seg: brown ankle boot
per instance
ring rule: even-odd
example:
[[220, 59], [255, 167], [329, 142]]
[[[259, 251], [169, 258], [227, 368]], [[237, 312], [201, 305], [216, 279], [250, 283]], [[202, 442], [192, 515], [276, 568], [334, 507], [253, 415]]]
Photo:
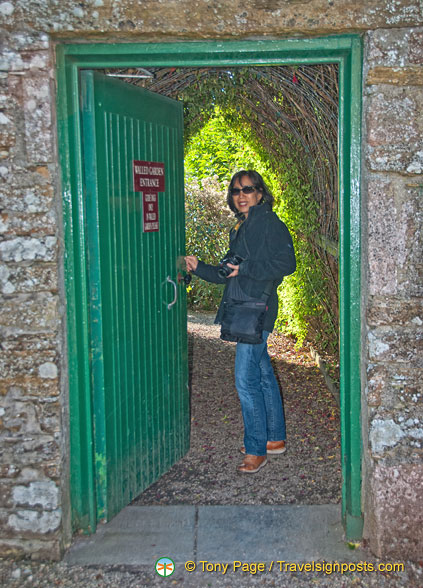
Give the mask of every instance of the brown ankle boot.
[[[286, 450], [286, 442], [284, 441], [268, 441], [266, 447], [267, 454], [281, 454], [285, 452]], [[246, 453], [245, 447], [241, 447], [240, 452], [245, 455]]]
[[266, 446], [267, 454], [281, 454], [285, 452], [286, 450], [286, 443], [283, 439], [283, 441], [268, 441]]
[[242, 464], [238, 468], [238, 472], [243, 473], [248, 473], [250, 474], [258, 472], [261, 468], [265, 466], [267, 462], [266, 456], [258, 456], [247, 454], [244, 459]]

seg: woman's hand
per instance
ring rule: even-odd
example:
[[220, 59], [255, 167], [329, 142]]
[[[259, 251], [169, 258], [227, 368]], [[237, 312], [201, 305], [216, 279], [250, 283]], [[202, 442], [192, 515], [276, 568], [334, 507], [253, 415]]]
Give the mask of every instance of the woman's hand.
[[239, 271], [239, 266], [237, 265], [229, 264], [228, 262], [227, 266], [233, 270], [227, 277], [228, 278], [235, 277], [238, 275]]
[[197, 256], [189, 255], [184, 258], [186, 263], [186, 267], [188, 272], [195, 271], [197, 268], [198, 264], [198, 260]]

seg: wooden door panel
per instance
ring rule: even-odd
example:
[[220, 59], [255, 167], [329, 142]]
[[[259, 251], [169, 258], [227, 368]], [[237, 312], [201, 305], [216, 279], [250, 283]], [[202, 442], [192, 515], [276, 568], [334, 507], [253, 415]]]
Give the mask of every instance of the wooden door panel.
[[[175, 289], [168, 277], [177, 284], [178, 260], [184, 253], [184, 237], [182, 104], [90, 71], [82, 73], [82, 117], [84, 144], [83, 156], [86, 185], [86, 210], [89, 260], [90, 326], [97, 502], [97, 517], [109, 519], [183, 456], [189, 446], [189, 421], [185, 294], [183, 284], [177, 285], [178, 301], [169, 309]], [[165, 170], [165, 191], [158, 194], [159, 231], [144, 233], [142, 192], [134, 191], [133, 161], [162, 162]]]

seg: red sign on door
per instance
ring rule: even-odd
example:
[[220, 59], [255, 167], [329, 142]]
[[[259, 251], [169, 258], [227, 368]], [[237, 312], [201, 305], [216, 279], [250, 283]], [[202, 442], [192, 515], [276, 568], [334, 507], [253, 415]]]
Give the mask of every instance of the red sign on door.
[[165, 180], [164, 163], [147, 161], [133, 160], [134, 192], [143, 192], [143, 228], [144, 232], [151, 232], [159, 230], [158, 202], [158, 192], [164, 192], [165, 188]]
[[158, 201], [158, 193], [143, 193], [143, 228], [144, 232], [151, 232], [159, 230]]
[[165, 192], [165, 178], [164, 163], [147, 161], [141, 161], [133, 160], [134, 186], [134, 191], [139, 192]]

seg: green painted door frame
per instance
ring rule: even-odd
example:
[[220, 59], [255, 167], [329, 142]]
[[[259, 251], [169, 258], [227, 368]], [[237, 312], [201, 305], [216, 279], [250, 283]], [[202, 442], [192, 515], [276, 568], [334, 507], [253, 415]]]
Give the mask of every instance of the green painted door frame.
[[362, 39], [355, 34], [320, 38], [273, 40], [148, 43], [125, 43], [61, 44], [57, 46], [58, 122], [59, 153], [62, 177], [63, 210], [65, 249], [65, 282], [67, 301], [67, 321], [69, 368], [71, 503], [75, 528], [95, 531], [95, 487], [94, 483], [91, 392], [90, 387], [87, 291], [87, 259], [83, 197], [83, 174], [79, 112], [80, 70], [119, 67], [187, 67], [269, 65], [293, 65], [327, 63], [338, 63], [340, 72], [339, 121], [340, 329], [341, 402], [342, 469], [343, 473], [342, 512], [347, 538], [352, 540], [361, 538], [363, 521], [361, 506], [361, 393], [360, 366], [361, 330], [361, 219], [361, 113], [362, 91]]

